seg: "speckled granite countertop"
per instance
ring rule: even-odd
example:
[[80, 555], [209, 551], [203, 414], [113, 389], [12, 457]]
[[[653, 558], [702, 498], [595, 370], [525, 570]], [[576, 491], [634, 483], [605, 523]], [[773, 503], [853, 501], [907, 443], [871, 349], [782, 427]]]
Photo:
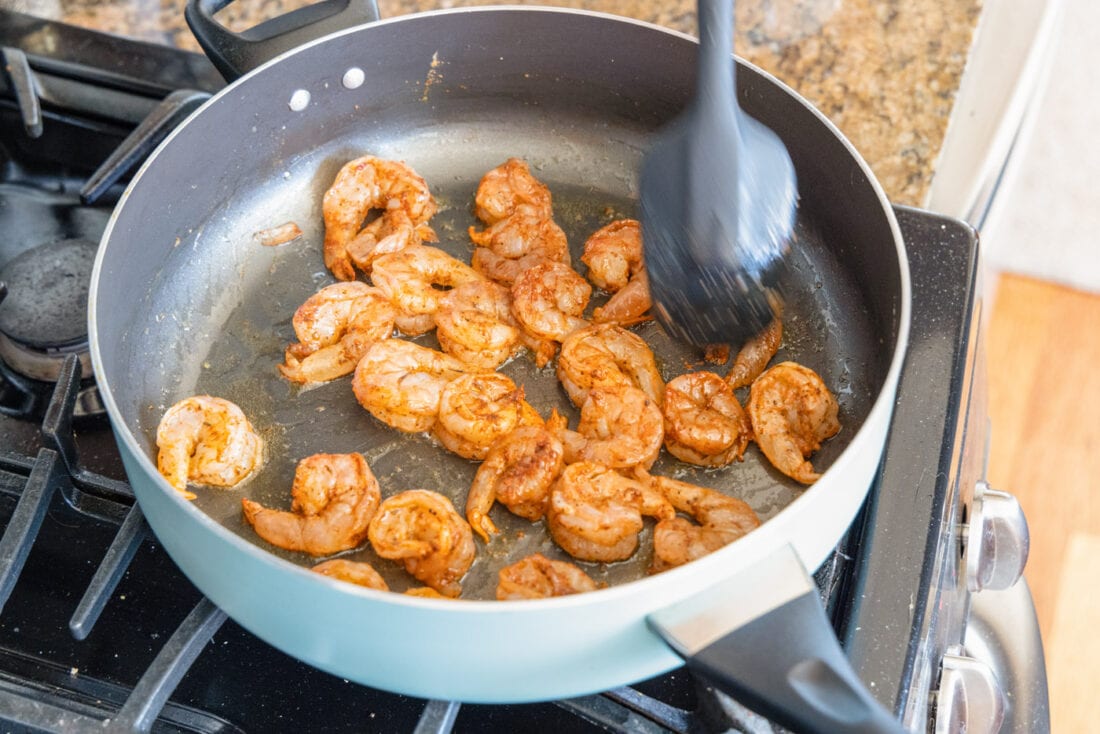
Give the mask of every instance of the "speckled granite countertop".
[[[738, 33], [735, 52], [779, 77], [810, 100], [842, 130], [868, 161], [890, 197], [896, 203], [922, 206], [930, 185], [981, 8], [981, 0], [740, 0], [736, 5]], [[0, 6], [106, 31], [198, 50], [183, 20], [183, 0], [0, 0]], [[538, 4], [574, 7], [628, 16], [695, 34], [695, 0], [557, 0]], [[223, 12], [230, 27], [242, 28], [309, 2], [302, 0], [241, 0]], [[438, 8], [490, 3], [485, 0], [378, 0], [383, 18]]]

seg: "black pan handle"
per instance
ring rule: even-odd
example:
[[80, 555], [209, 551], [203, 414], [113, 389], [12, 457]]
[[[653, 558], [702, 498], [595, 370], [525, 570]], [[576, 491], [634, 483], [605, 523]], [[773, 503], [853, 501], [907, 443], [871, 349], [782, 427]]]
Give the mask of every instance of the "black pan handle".
[[230, 31], [214, 19], [214, 15], [235, 0], [188, 0], [185, 10], [185, 18], [193, 34], [210, 60], [226, 80], [230, 82], [284, 52], [333, 32], [364, 23], [376, 21], [380, 17], [376, 0], [324, 0], [270, 19], [240, 33]]

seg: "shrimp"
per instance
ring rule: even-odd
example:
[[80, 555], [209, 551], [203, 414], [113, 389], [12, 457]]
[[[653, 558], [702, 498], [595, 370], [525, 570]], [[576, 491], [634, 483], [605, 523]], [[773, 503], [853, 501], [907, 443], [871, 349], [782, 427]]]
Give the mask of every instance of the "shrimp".
[[313, 572], [352, 584], [388, 592], [389, 588], [382, 576], [367, 562], [358, 562], [337, 558], [317, 564], [311, 568]]
[[518, 600], [554, 597], [597, 590], [600, 586], [577, 566], [568, 562], [551, 560], [539, 553], [535, 553], [501, 569], [498, 574], [498, 583], [496, 594], [497, 600]]
[[287, 550], [305, 552], [314, 556], [329, 555], [358, 546], [366, 539], [368, 526], [379, 506], [380, 494], [379, 486], [364, 457], [357, 453], [344, 454], [316, 454], [301, 460], [297, 465], [291, 491], [291, 511], [272, 510], [246, 498], [241, 500], [244, 517], [260, 537], [272, 544]]
[[544, 515], [550, 488], [564, 467], [564, 449], [552, 430], [544, 426], [527, 425], [518, 427], [494, 442], [476, 474], [467, 497], [465, 513], [470, 526], [486, 542], [499, 531], [488, 515], [494, 501], [501, 501], [512, 513], [534, 522]]
[[286, 351], [284, 364], [279, 365], [280, 372], [289, 380], [300, 383], [328, 381], [351, 373], [369, 346], [375, 342], [390, 337], [394, 329], [396, 310], [381, 291], [358, 281], [330, 285], [311, 296], [296, 310], [292, 323], [299, 342], [289, 346]]
[[581, 260], [588, 268], [588, 277], [598, 287], [611, 293], [617, 292], [626, 286], [631, 278], [643, 271], [643, 254], [640, 223], [632, 218], [614, 221], [593, 233], [586, 242]]
[[839, 432], [838, 404], [818, 374], [806, 367], [793, 362], [782, 362], [766, 371], [751, 384], [748, 410], [756, 442], [770, 462], [782, 473], [804, 484], [813, 484], [820, 476], [806, 458], [820, 448], [821, 442]]
[[652, 487], [658, 491], [679, 511], [691, 515], [699, 524], [693, 523], [681, 517], [667, 518], [659, 521], [654, 530], [654, 559], [650, 570], [654, 573], [678, 566], [708, 554], [736, 540], [760, 525], [760, 518], [746, 502], [719, 492], [669, 478], [653, 476], [648, 478]]
[[589, 325], [581, 316], [588, 303], [592, 290], [587, 281], [568, 266], [559, 262], [544, 260], [519, 274], [512, 287], [513, 314], [524, 329], [539, 339], [562, 341], [568, 334]]
[[371, 210], [380, 209], [385, 211], [402, 210], [415, 227], [428, 221], [436, 212], [437, 206], [424, 180], [403, 162], [391, 161], [367, 155], [348, 162], [339, 171], [332, 185], [323, 196], [322, 209], [325, 231], [323, 250], [325, 264], [339, 280], [354, 281], [355, 273], [347, 246], [361, 229], [363, 221]]
[[763, 371], [778, 349], [782, 340], [783, 328], [781, 319], [777, 316], [767, 325], [761, 333], [752, 338], [742, 346], [735, 358], [734, 363], [725, 378], [732, 388], [736, 389], [751, 384]]
[[421, 489], [399, 492], [383, 501], [369, 527], [369, 539], [376, 553], [383, 558], [400, 561], [408, 572], [425, 584], [447, 597], [456, 597], [461, 593], [460, 581], [474, 561], [475, 548], [470, 527], [455, 510], [450, 500], [438, 493]]
[[507, 376], [498, 373], [463, 374], [447, 384], [441, 394], [438, 420], [432, 428], [433, 435], [449, 450], [467, 459], [480, 460], [485, 457], [494, 441], [507, 434], [520, 424], [542, 424], [541, 416], [524, 400], [524, 392]]
[[388, 339], [376, 343], [369, 348], [356, 367], [352, 382], [353, 391], [360, 404], [374, 416], [388, 425], [404, 432], [415, 433], [429, 430], [438, 418], [440, 399], [445, 385], [466, 371], [466, 366], [460, 361], [446, 354], [400, 339]]
[[156, 435], [158, 470], [174, 489], [190, 500], [197, 496], [186, 489], [189, 482], [220, 487], [234, 487], [258, 470], [263, 461], [263, 442], [239, 407], [230, 401], [216, 397], [202, 395], [190, 397], [176, 403], [167, 410], [159, 423]]
[[436, 334], [443, 351], [458, 358], [473, 369], [494, 370], [515, 354], [521, 343], [521, 329], [511, 313], [511, 295], [509, 289], [490, 281], [473, 281], [458, 286], [444, 295], [435, 314]]
[[552, 203], [550, 190], [532, 175], [526, 162], [517, 158], [510, 158], [503, 164], [489, 171], [482, 177], [475, 195], [475, 213], [480, 220], [491, 225], [512, 215], [519, 206], [528, 206], [542, 218], [549, 219], [552, 214]]
[[632, 386], [596, 387], [589, 391], [581, 410], [577, 432], [563, 431], [559, 433], [565, 449], [566, 461], [570, 463], [584, 460], [595, 461], [615, 469], [625, 469], [638, 466], [648, 469], [658, 458], [664, 437], [664, 420], [660, 408], [642, 391]]
[[623, 326], [627, 326], [651, 319], [648, 313], [652, 304], [647, 271], [643, 270], [631, 278], [627, 285], [617, 292], [601, 307], [594, 309], [593, 314], [593, 322], [598, 323], [613, 323]]
[[664, 519], [675, 517], [675, 510], [663, 496], [643, 482], [623, 476], [614, 470], [594, 462], [582, 461], [567, 466], [551, 490], [547, 513], [548, 527], [555, 542], [571, 555], [580, 560], [603, 562], [613, 562], [628, 558], [637, 550], [639, 533], [643, 528], [643, 515]]
[[469, 237], [477, 245], [471, 259], [474, 269], [496, 282], [511, 286], [520, 273], [546, 259], [570, 265], [570, 257], [566, 235], [553, 220], [542, 215], [529, 206], [521, 206], [509, 217], [499, 221], [480, 233], [473, 227], [469, 227]]
[[741, 459], [752, 435], [752, 428], [748, 418], [727, 382], [714, 372], [700, 371], [678, 376], [666, 385], [663, 411], [665, 424], [665, 445], [670, 453], [683, 461], [700, 466], [720, 467]]
[[437, 311], [445, 291], [436, 287], [452, 288], [467, 282], [482, 280], [482, 276], [465, 264], [437, 248], [423, 245], [411, 245], [397, 252], [385, 254], [375, 259], [372, 271], [372, 280], [390, 299], [404, 316], [433, 315], [433, 320], [427, 323], [434, 324], [434, 315]]
[[352, 263], [364, 273], [370, 273], [375, 259], [381, 255], [401, 250], [410, 245], [419, 244], [425, 241], [435, 242], [438, 238], [433, 229], [425, 223], [416, 225], [402, 208], [387, 211], [368, 225], [344, 247]]
[[563, 342], [557, 369], [559, 379], [573, 403], [582, 406], [589, 390], [595, 387], [634, 386], [640, 389], [660, 407], [663, 403], [664, 383], [651, 350], [641, 337], [614, 324], [597, 324], [572, 333]]

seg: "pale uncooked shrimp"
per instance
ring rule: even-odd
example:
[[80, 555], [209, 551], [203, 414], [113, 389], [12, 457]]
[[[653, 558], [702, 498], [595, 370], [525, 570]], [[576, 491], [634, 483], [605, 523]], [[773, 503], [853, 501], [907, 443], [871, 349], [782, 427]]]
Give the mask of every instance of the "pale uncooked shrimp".
[[568, 465], [552, 487], [547, 512], [548, 527], [555, 542], [573, 557], [586, 561], [609, 562], [624, 560], [634, 554], [639, 542], [638, 534], [643, 528], [643, 515], [664, 519], [675, 516], [675, 509], [661, 494], [643, 482], [629, 478], [601, 464], [585, 461]]
[[519, 600], [555, 597], [597, 590], [600, 586], [581, 569], [572, 563], [548, 559], [540, 553], [535, 553], [501, 569], [498, 574], [498, 583], [496, 594], [498, 600]]
[[564, 466], [564, 450], [553, 430], [545, 426], [527, 425], [516, 428], [493, 444], [476, 474], [467, 497], [465, 511], [466, 517], [471, 526], [487, 543], [498, 531], [488, 514], [494, 502], [499, 501], [515, 514], [531, 521], [538, 520], [544, 515], [550, 488]]
[[167, 410], [159, 423], [156, 436], [158, 469], [173, 488], [189, 500], [196, 496], [186, 489], [188, 483], [222, 487], [235, 487], [258, 469], [263, 461], [263, 442], [239, 407], [224, 398], [202, 395], [187, 398], [176, 403]]
[[560, 341], [569, 334], [588, 325], [581, 316], [588, 303], [592, 290], [587, 281], [568, 266], [559, 262], [544, 260], [521, 273], [512, 286], [513, 314], [526, 331], [539, 338]]
[[752, 383], [764, 370], [770, 360], [776, 353], [782, 340], [783, 329], [781, 319], [776, 316], [761, 333], [751, 339], [742, 346], [734, 359], [734, 363], [725, 378], [732, 388], [736, 389]]
[[727, 382], [714, 372], [698, 371], [678, 376], [666, 385], [664, 394], [665, 444], [670, 453], [683, 461], [702, 466], [719, 467], [741, 459], [752, 436], [752, 430], [748, 417]]
[[524, 400], [524, 391], [505, 375], [498, 373], [463, 374], [447, 384], [441, 394], [438, 419], [431, 432], [449, 450], [467, 459], [480, 460], [485, 457], [494, 441], [523, 424], [542, 424], [541, 416]]
[[526, 162], [517, 158], [510, 158], [503, 164], [487, 172], [480, 181], [475, 196], [475, 213], [480, 220], [491, 225], [512, 215], [519, 206], [529, 206], [542, 217], [548, 219], [552, 214], [552, 203], [550, 190], [532, 175]]
[[292, 502], [290, 511], [273, 510], [249, 499], [242, 499], [243, 516], [261, 538], [272, 544], [287, 550], [304, 552], [314, 556], [323, 556], [358, 547], [366, 538], [368, 526], [378, 507], [380, 498], [379, 486], [364, 457], [357, 453], [344, 454], [316, 454], [301, 460], [297, 465], [291, 490]]
[[643, 254], [640, 223], [632, 218], [614, 221], [598, 230], [586, 240], [581, 260], [588, 268], [587, 277], [598, 287], [611, 293], [617, 292], [626, 286], [631, 278], [643, 270]]
[[593, 310], [593, 322], [598, 323], [613, 323], [622, 326], [627, 326], [650, 320], [649, 312], [652, 304], [647, 271], [643, 270], [631, 278], [627, 285], [614, 294], [603, 306]]
[[456, 357], [474, 369], [494, 370], [515, 354], [521, 343], [521, 329], [511, 313], [511, 293], [507, 288], [490, 281], [475, 281], [460, 285], [445, 294], [435, 315], [436, 334], [443, 351]]
[[475, 554], [475, 546], [469, 526], [445, 496], [428, 490], [415, 489], [398, 493], [383, 501], [369, 527], [369, 539], [376, 553], [381, 557], [401, 562], [405, 569], [416, 578], [445, 596], [456, 597], [461, 593], [460, 581], [472, 564]]
[[286, 351], [284, 364], [279, 365], [280, 372], [291, 381], [303, 383], [328, 381], [351, 373], [362, 356], [372, 343], [392, 336], [396, 310], [385, 295], [379, 290], [357, 281], [329, 285], [307, 299], [296, 311], [292, 321], [299, 342], [289, 346]]
[[770, 462], [781, 472], [804, 484], [811, 484], [820, 477], [807, 458], [820, 448], [821, 442], [834, 435], [841, 429], [838, 417], [839, 406], [819, 375], [811, 369], [793, 362], [782, 362], [766, 371], [751, 384], [748, 410], [756, 442]]
[[578, 407], [583, 404], [589, 390], [595, 387], [610, 387], [626, 385], [638, 387], [659, 406], [663, 404], [664, 383], [659, 371], [652, 351], [640, 336], [613, 324], [598, 324], [573, 332], [563, 342], [556, 373], [570, 398]]
[[348, 162], [339, 171], [332, 185], [323, 196], [322, 210], [325, 227], [324, 262], [338, 279], [346, 281], [354, 280], [356, 274], [346, 247], [359, 232], [368, 213], [373, 210], [402, 210], [410, 219], [414, 227], [427, 222], [438, 209], [424, 180], [411, 168], [402, 162], [386, 160], [367, 155]]
[[372, 271], [372, 279], [376, 286], [381, 289], [399, 310], [402, 315], [417, 316], [432, 316], [431, 324], [446, 290], [468, 282], [478, 281], [484, 278], [469, 266], [437, 248], [423, 245], [411, 245], [397, 252], [385, 254], [375, 259]]
[[346, 559], [338, 558], [317, 564], [311, 568], [313, 572], [349, 583], [377, 590], [388, 591], [389, 587], [379, 573], [369, 563], [352, 561]]
[[446, 384], [466, 371], [465, 365], [454, 357], [401, 339], [388, 339], [376, 343], [369, 348], [356, 367], [352, 382], [353, 391], [360, 404], [379, 420], [401, 431], [415, 433], [429, 430], [437, 420], [441, 395]]
[[657, 572], [681, 565], [708, 554], [736, 540], [760, 525], [760, 519], [750, 506], [741, 500], [716, 491], [669, 478], [651, 476], [651, 486], [661, 493], [678, 511], [691, 515], [697, 523], [678, 517], [661, 519], [654, 528], [654, 557], [650, 571]]
[[642, 391], [631, 385], [598, 387], [589, 390], [581, 409], [577, 432], [562, 431], [558, 434], [564, 444], [567, 463], [585, 460], [598, 462], [615, 469], [626, 469], [638, 466], [648, 469], [658, 458], [664, 437], [664, 420], [660, 408]]
[[566, 235], [556, 223], [528, 206], [521, 206], [515, 213], [480, 232], [473, 227], [469, 227], [469, 237], [477, 245], [472, 257], [472, 267], [494, 281], [511, 286], [520, 273], [543, 260], [550, 260], [570, 265], [570, 257]]
[[402, 208], [387, 211], [364, 228], [347, 244], [345, 249], [352, 263], [363, 272], [369, 274], [375, 259], [381, 255], [401, 250], [408, 246], [428, 241], [435, 242], [438, 238], [433, 229], [426, 223], [416, 224]]

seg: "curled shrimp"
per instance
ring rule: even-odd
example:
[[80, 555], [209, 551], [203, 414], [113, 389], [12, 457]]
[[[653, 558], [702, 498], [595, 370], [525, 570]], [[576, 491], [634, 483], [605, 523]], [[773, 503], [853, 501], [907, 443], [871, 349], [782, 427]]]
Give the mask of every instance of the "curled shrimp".
[[475, 213], [480, 220], [491, 225], [512, 215], [520, 205], [528, 207], [542, 218], [549, 219], [552, 214], [552, 203], [550, 190], [532, 175], [526, 162], [517, 158], [510, 158], [503, 164], [487, 172], [482, 178], [475, 194]]
[[346, 247], [359, 232], [368, 213], [373, 210], [393, 211], [400, 210], [406, 214], [414, 227], [426, 223], [438, 208], [424, 180], [403, 162], [391, 161], [367, 155], [348, 162], [339, 171], [332, 185], [323, 196], [322, 209], [325, 231], [323, 252], [325, 264], [339, 280], [347, 281], [354, 280], [356, 274]]
[[388, 339], [376, 343], [369, 348], [356, 367], [352, 382], [353, 391], [359, 403], [374, 416], [388, 425], [404, 432], [415, 433], [429, 430], [437, 420], [442, 392], [447, 383], [465, 372], [466, 366], [454, 357], [401, 339]]
[[625, 287], [631, 278], [643, 270], [643, 254], [640, 223], [632, 218], [614, 221], [593, 233], [585, 243], [584, 250], [581, 260], [588, 268], [588, 278], [598, 287], [611, 293], [615, 293]]
[[624, 469], [640, 466], [648, 470], [658, 458], [664, 437], [664, 420], [660, 408], [642, 391], [632, 386], [596, 387], [590, 390], [581, 409], [577, 432], [560, 431], [568, 464], [584, 460], [598, 462], [614, 469]]
[[618, 291], [601, 307], [594, 309], [593, 314], [593, 322], [598, 323], [612, 323], [624, 326], [635, 324], [650, 319], [649, 312], [652, 305], [647, 271], [643, 270], [631, 278], [627, 285]]
[[553, 431], [544, 426], [528, 425], [518, 427], [494, 442], [476, 474], [467, 497], [465, 513], [470, 526], [487, 542], [498, 530], [488, 514], [495, 500], [499, 501], [515, 514], [531, 521], [538, 520], [544, 515], [550, 488], [564, 467], [564, 449]]
[[777, 352], [782, 340], [783, 328], [781, 318], [775, 317], [764, 329], [761, 333], [752, 338], [742, 346], [734, 359], [734, 363], [724, 379], [735, 389], [751, 384], [764, 370], [768, 363]]
[[498, 373], [463, 374], [447, 384], [441, 393], [438, 418], [432, 429], [433, 434], [448, 449], [464, 458], [480, 460], [485, 457], [494, 441], [507, 434], [521, 424], [542, 424], [541, 416], [524, 400], [524, 391], [507, 376]]
[[259, 468], [263, 460], [263, 442], [239, 407], [226, 399], [203, 395], [186, 398], [176, 403], [167, 410], [159, 423], [156, 435], [158, 469], [172, 487], [187, 499], [194, 499], [196, 495], [187, 490], [188, 483], [222, 487], [235, 487]]
[[312, 567], [312, 571], [338, 580], [368, 588], [384, 591], [388, 591], [389, 587], [379, 573], [369, 563], [352, 561], [346, 559], [339, 558], [326, 561]]
[[571, 333], [563, 342], [557, 366], [557, 374], [562, 385], [575, 405], [582, 406], [590, 389], [597, 387], [634, 386], [640, 389], [659, 406], [663, 404], [664, 383], [659, 371], [652, 351], [641, 337], [614, 324], [597, 324]]
[[379, 290], [357, 281], [329, 285], [307, 299], [296, 311], [292, 321], [299, 342], [289, 346], [286, 351], [284, 364], [279, 365], [280, 372], [289, 380], [300, 383], [328, 381], [351, 373], [369, 346], [375, 342], [390, 337], [394, 329], [396, 310], [385, 295]]
[[511, 293], [507, 288], [490, 281], [475, 281], [459, 285], [444, 295], [435, 314], [436, 334], [443, 351], [459, 359], [474, 369], [493, 370], [505, 362], [517, 351], [521, 343], [521, 329], [511, 313]]
[[455, 510], [449, 499], [435, 492], [418, 489], [398, 493], [383, 501], [369, 527], [369, 539], [376, 553], [383, 558], [400, 561], [407, 571], [420, 581], [447, 597], [456, 597], [461, 593], [460, 581], [472, 564], [475, 554], [475, 548], [470, 527]]
[[566, 235], [556, 223], [530, 206], [521, 206], [510, 216], [479, 232], [473, 227], [469, 228], [469, 236], [476, 245], [472, 258], [472, 267], [494, 281], [510, 286], [522, 272], [543, 260], [550, 260], [570, 265], [570, 257]]
[[675, 509], [661, 494], [643, 482], [626, 477], [612, 469], [594, 462], [584, 461], [568, 465], [552, 488], [547, 511], [548, 528], [555, 542], [571, 555], [581, 561], [613, 562], [628, 558], [636, 551], [639, 541], [638, 535], [643, 528], [643, 515], [664, 519], [675, 516]]
[[264, 540], [286, 550], [305, 552], [314, 556], [329, 555], [358, 546], [366, 539], [368, 526], [378, 507], [380, 498], [379, 486], [364, 457], [357, 453], [345, 454], [315, 454], [300, 461], [297, 466], [291, 490], [292, 502], [290, 511], [273, 510], [249, 499], [241, 499], [245, 519]]
[[535, 553], [501, 569], [498, 574], [498, 583], [496, 594], [497, 600], [516, 600], [554, 597], [597, 590], [600, 586], [577, 566], [568, 562], [551, 560], [539, 553]]
[[560, 341], [569, 334], [588, 325], [581, 315], [588, 303], [592, 290], [587, 281], [568, 266], [559, 262], [544, 260], [519, 274], [512, 287], [513, 314], [526, 331], [540, 339]]
[[752, 435], [752, 429], [748, 417], [727, 382], [714, 372], [701, 371], [679, 375], [666, 385], [664, 395], [665, 445], [669, 452], [683, 461], [700, 466], [719, 467], [741, 459]]
[[665, 477], [651, 476], [650, 482], [677, 510], [692, 516], [696, 524], [681, 517], [661, 519], [654, 528], [654, 556], [651, 572], [659, 572], [691, 561], [708, 554], [736, 540], [760, 525], [760, 518], [746, 502], [723, 493]]
[[402, 315], [426, 317], [424, 322], [429, 328], [434, 325], [434, 315], [438, 310], [445, 290], [469, 282], [482, 280], [482, 276], [467, 265], [437, 248], [423, 245], [411, 245], [397, 252], [385, 254], [376, 259], [372, 271], [372, 280], [398, 308]]
[[365, 227], [346, 245], [345, 249], [352, 264], [365, 273], [370, 273], [375, 259], [381, 255], [399, 251], [409, 246], [427, 241], [435, 242], [438, 238], [433, 229], [426, 223], [416, 225], [404, 209], [394, 209], [386, 212]]
[[820, 476], [806, 458], [820, 448], [821, 442], [834, 435], [840, 430], [837, 402], [817, 373], [806, 367], [793, 362], [782, 362], [766, 371], [751, 384], [748, 410], [756, 442], [770, 462], [782, 473], [804, 484], [813, 484]]

